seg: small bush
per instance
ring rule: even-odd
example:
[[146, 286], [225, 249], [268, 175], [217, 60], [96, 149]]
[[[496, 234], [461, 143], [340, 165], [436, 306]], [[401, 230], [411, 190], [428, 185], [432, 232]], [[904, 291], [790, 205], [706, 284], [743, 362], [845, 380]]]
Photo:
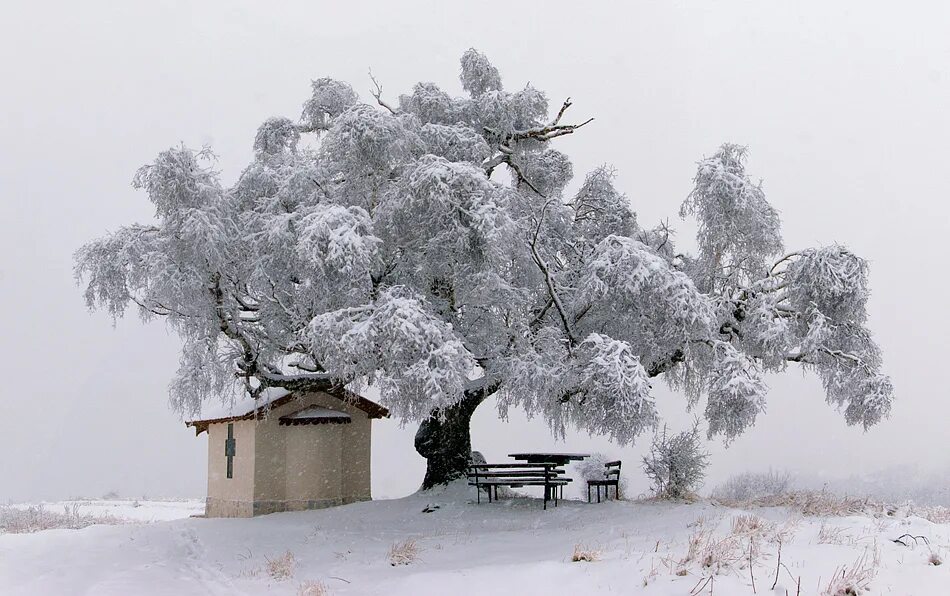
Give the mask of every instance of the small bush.
[[602, 551], [588, 548], [579, 544], [575, 545], [571, 560], [574, 562], [594, 562], [600, 559]]
[[942, 565], [943, 561], [940, 555], [935, 552], [931, 552], [928, 558], [928, 564], [933, 566], [937, 566]]
[[392, 566], [407, 565], [413, 563], [417, 560], [419, 552], [419, 548], [414, 539], [408, 539], [400, 543], [393, 544], [388, 554], [389, 561]]
[[281, 581], [291, 579], [294, 575], [296, 571], [297, 561], [294, 554], [289, 550], [279, 556], [273, 559], [266, 558], [266, 570], [269, 576], [276, 581]]
[[791, 475], [787, 472], [780, 473], [771, 471], [764, 473], [745, 473], [737, 475], [731, 477], [713, 491], [710, 496], [714, 499], [726, 503], [746, 503], [758, 499], [777, 497], [788, 493], [791, 485]]
[[666, 426], [654, 436], [649, 455], [643, 458], [644, 471], [653, 484], [654, 490], [660, 498], [683, 498], [688, 496], [700, 486], [705, 475], [709, 454], [702, 449], [698, 420], [691, 429], [674, 435], [669, 435]]

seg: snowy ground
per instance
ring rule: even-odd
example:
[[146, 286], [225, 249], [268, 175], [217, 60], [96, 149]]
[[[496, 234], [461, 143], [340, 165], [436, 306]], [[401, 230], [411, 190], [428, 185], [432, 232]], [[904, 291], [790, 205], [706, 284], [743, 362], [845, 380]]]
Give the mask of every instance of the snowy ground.
[[[688, 504], [615, 502], [589, 505], [575, 500], [544, 512], [538, 500], [517, 498], [480, 506], [470, 502], [475, 493], [465, 487], [452, 487], [444, 492], [309, 512], [277, 514], [251, 519], [184, 519], [21, 534], [0, 534], [0, 594], [285, 594], [370, 595], [599, 594], [795, 594], [800, 577], [802, 594], [821, 594], [835, 577], [852, 574], [864, 576], [872, 594], [923, 595], [950, 593], [950, 524], [937, 524], [898, 511], [892, 516], [808, 517], [784, 508], [737, 510], [706, 503]], [[198, 502], [140, 502], [138, 507], [98, 502], [94, 506], [115, 515], [150, 521], [188, 515], [201, 507]], [[391, 566], [390, 549], [406, 541], [414, 541], [418, 552], [407, 565]], [[593, 554], [594, 562], [571, 562], [577, 546]], [[907, 533], [923, 538], [905, 538], [906, 547], [891, 541]], [[932, 555], [948, 562], [938, 566], [929, 563]], [[777, 559], [779, 541], [782, 545], [780, 568]]]

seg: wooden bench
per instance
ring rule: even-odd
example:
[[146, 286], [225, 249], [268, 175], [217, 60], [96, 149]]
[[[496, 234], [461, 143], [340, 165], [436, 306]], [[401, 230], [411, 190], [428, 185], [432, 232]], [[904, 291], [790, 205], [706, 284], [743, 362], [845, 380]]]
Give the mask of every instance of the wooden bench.
[[605, 498], [609, 498], [609, 486], [615, 486], [615, 499], [619, 499], [619, 481], [620, 477], [621, 461], [618, 460], [605, 463], [604, 479], [594, 479], [588, 480], [588, 485], [587, 490], [588, 502], [591, 502], [591, 486], [596, 487], [597, 497], [597, 503], [601, 502], [600, 492], [600, 487], [604, 487]]
[[558, 491], [563, 490], [563, 486], [573, 480], [563, 475], [566, 471], [553, 462], [536, 463], [473, 464], [468, 466], [468, 473], [469, 485], [476, 486], [477, 501], [480, 505], [480, 494], [482, 489], [486, 489], [490, 503], [497, 498], [497, 488], [502, 485], [511, 488], [518, 488], [526, 486], [544, 486], [544, 495], [543, 508], [546, 510], [548, 500], [553, 500], [556, 507], [558, 500]]

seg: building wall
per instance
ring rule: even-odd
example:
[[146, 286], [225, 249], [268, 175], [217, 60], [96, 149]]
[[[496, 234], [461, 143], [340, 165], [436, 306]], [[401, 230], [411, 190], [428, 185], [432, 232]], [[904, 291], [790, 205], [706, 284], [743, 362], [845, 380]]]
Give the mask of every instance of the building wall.
[[[274, 409], [263, 420], [235, 421], [236, 456], [234, 462], [234, 479], [225, 479], [226, 459], [224, 455], [224, 441], [227, 435], [227, 423], [209, 425], [209, 493], [206, 514], [210, 517], [245, 517], [281, 511], [319, 508], [370, 499], [371, 421], [363, 411], [324, 393], [313, 393]], [[280, 417], [313, 405], [321, 406], [349, 413], [352, 420], [349, 424], [327, 424], [288, 426], [279, 426]]]
[[372, 420], [364, 416], [358, 418], [354, 417], [351, 424], [341, 426], [343, 446], [341, 457], [342, 462], [341, 467], [345, 472], [342, 477], [341, 484], [341, 497], [343, 503], [367, 500], [371, 500], [371, 430]]
[[232, 465], [232, 478], [227, 478], [227, 459], [225, 455], [225, 441], [227, 437], [228, 423], [210, 425], [208, 429], [208, 495], [206, 505], [206, 515], [210, 517], [250, 517], [253, 513], [252, 506], [255, 482], [255, 445], [256, 425], [254, 420], [233, 422], [233, 436], [235, 440], [235, 452]]

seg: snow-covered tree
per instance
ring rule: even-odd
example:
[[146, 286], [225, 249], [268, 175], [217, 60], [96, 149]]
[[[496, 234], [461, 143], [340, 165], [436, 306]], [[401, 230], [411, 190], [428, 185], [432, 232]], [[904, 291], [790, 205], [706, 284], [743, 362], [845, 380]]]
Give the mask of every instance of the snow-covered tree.
[[121, 317], [131, 305], [146, 320], [161, 316], [184, 340], [179, 372], [171, 385], [172, 404], [187, 415], [199, 412], [202, 402], [275, 387], [303, 390], [370, 383], [380, 388], [382, 401], [404, 422], [421, 422], [415, 448], [428, 459], [425, 487], [461, 475], [470, 453], [469, 421], [477, 406], [494, 394], [502, 417], [514, 406], [546, 420], [556, 434], [572, 426], [628, 443], [658, 423], [652, 385], [658, 377], [686, 393], [691, 408], [704, 401], [709, 433], [730, 440], [754, 423], [765, 404], [764, 374], [798, 364], [820, 375], [830, 403], [844, 411], [846, 422], [869, 427], [888, 413], [893, 392], [866, 324], [867, 264], [841, 245], [782, 252], [778, 213], [744, 171], [745, 148], [729, 144], [699, 163], [695, 186], [680, 211], [699, 220], [698, 252], [694, 257], [676, 249], [667, 226], [643, 227], [606, 166], [593, 171], [571, 192], [572, 162], [551, 145], [591, 121], [567, 123], [568, 99], [552, 115], [546, 94], [532, 87], [505, 91], [498, 70], [482, 55], [471, 49], [461, 59], [461, 85], [468, 95], [458, 98], [430, 83], [420, 83], [392, 103], [376, 85], [373, 105], [361, 102], [349, 84], [325, 78], [314, 81], [300, 119], [267, 118], [254, 136], [254, 158], [232, 186], [222, 184], [210, 151], [173, 147], [139, 170], [133, 181], [156, 207], [156, 223], [125, 227], [78, 250], [76, 268], [88, 305]]

